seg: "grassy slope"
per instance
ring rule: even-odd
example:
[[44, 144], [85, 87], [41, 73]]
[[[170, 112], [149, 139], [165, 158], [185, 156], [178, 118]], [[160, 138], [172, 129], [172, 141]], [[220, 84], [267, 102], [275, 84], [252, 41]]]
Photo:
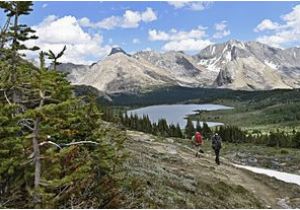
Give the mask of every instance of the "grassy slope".
[[221, 110], [217, 111], [203, 112], [198, 115], [192, 117], [193, 119], [197, 119], [209, 121], [213, 121], [222, 122], [231, 125], [235, 125], [248, 130], [255, 130], [266, 131], [275, 130], [275, 129], [292, 131], [294, 129], [300, 129], [300, 109], [297, 107], [300, 107], [300, 102], [297, 101], [292, 103], [276, 102], [270, 102], [266, 105], [264, 100], [259, 101], [255, 102], [247, 101], [220, 100], [219, 100], [213, 102], [231, 106], [236, 109], [230, 110]]
[[[172, 138], [165, 139], [134, 131], [127, 131], [129, 138], [126, 144], [126, 149], [129, 153], [129, 156], [123, 167], [127, 170], [127, 179], [123, 186], [123, 192], [126, 196], [126, 200], [124, 204], [127, 208], [258, 208], [265, 207], [281, 208], [287, 205], [290, 207], [300, 207], [300, 190], [299, 186], [288, 184], [263, 175], [258, 175], [232, 166], [228, 160], [222, 158], [222, 165], [218, 166], [214, 163], [209, 144], [206, 144], [205, 149], [206, 153], [200, 158], [196, 158], [188, 140], [170, 139]], [[281, 203], [277, 202], [281, 199]]]

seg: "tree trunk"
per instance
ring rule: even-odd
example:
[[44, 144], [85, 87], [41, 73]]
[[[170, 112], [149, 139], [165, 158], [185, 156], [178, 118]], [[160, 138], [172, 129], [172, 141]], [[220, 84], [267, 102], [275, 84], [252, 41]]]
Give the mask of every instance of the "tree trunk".
[[5, 24], [1, 30], [1, 35], [0, 44], [0, 48], [3, 49], [6, 41], [7, 39], [6, 40], [7, 36], [7, 32], [11, 18], [12, 17], [7, 17], [6, 23]]
[[15, 86], [16, 84], [17, 77], [16, 73], [17, 63], [17, 44], [18, 28], [18, 13], [16, 10], [16, 13], [14, 17], [14, 32], [12, 44], [12, 65], [11, 80], [13, 87], [13, 94], [12, 101], [15, 105], [16, 104], [19, 102]]
[[41, 172], [40, 153], [39, 142], [38, 144], [39, 130], [40, 119], [41, 118], [37, 117], [34, 122], [33, 136], [32, 140], [34, 156], [35, 171], [34, 182], [34, 187], [35, 191], [34, 196], [34, 201], [37, 202], [39, 201], [39, 197], [37, 191], [39, 187], [40, 183]]

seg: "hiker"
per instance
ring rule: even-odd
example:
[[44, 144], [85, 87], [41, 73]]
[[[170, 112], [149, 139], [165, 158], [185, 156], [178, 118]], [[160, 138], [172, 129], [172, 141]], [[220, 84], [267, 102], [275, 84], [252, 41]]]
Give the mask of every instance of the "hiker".
[[221, 142], [222, 140], [220, 136], [219, 137], [218, 133], [215, 133], [212, 137], [212, 147], [215, 152], [215, 156], [216, 156], [215, 160], [216, 164], [220, 165], [220, 162], [219, 157], [220, 151], [222, 147], [222, 142]]
[[192, 136], [192, 140], [197, 150], [196, 155], [194, 156], [198, 157], [199, 153], [204, 153], [204, 152], [201, 147], [203, 143], [203, 141], [201, 133], [197, 131], [193, 137]]

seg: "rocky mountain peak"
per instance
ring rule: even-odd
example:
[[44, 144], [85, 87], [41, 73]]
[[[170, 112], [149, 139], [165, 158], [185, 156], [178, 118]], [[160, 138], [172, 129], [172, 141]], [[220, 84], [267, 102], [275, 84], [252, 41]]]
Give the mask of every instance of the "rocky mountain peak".
[[287, 49], [276, 48], [256, 41], [249, 41], [245, 42], [233, 39], [226, 42], [211, 45], [200, 51], [199, 54], [193, 56], [177, 51], [160, 52], [152, 51], [140, 51], [132, 55], [127, 54], [122, 48], [118, 47], [112, 48], [110, 54], [102, 60], [91, 66], [81, 66], [69, 64], [61, 65], [61, 70], [68, 73], [68, 79], [74, 84], [90, 85], [98, 89], [109, 93], [124, 92], [133, 92], [136, 90], [153, 88], [174, 85], [193, 87], [215, 87], [237, 89], [251, 89], [300, 88], [300, 49], [295, 47]]
[[108, 56], [119, 53], [126, 54], [124, 55], [131, 56], [129, 54], [124, 51], [121, 47], [113, 47], [111, 50], [111, 51]]

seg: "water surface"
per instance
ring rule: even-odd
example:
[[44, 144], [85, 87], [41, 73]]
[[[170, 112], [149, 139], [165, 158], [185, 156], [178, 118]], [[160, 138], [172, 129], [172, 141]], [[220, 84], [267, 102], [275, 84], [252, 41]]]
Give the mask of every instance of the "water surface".
[[[158, 122], [158, 120], [163, 118], [167, 120], [168, 124], [179, 124], [181, 128], [184, 128], [186, 124], [186, 116], [189, 115], [193, 114], [198, 110], [205, 110], [210, 111], [215, 110], [232, 109], [232, 107], [224, 106], [225, 105], [211, 104], [175, 104], [171, 105], [157, 105], [149, 106], [132, 110], [130, 110], [126, 113], [130, 116], [132, 114], [137, 114], [139, 117], [143, 117], [143, 115], [148, 115], [152, 123], [154, 122]], [[223, 123], [217, 122], [207, 122], [209, 126], [214, 126], [223, 125]]]

